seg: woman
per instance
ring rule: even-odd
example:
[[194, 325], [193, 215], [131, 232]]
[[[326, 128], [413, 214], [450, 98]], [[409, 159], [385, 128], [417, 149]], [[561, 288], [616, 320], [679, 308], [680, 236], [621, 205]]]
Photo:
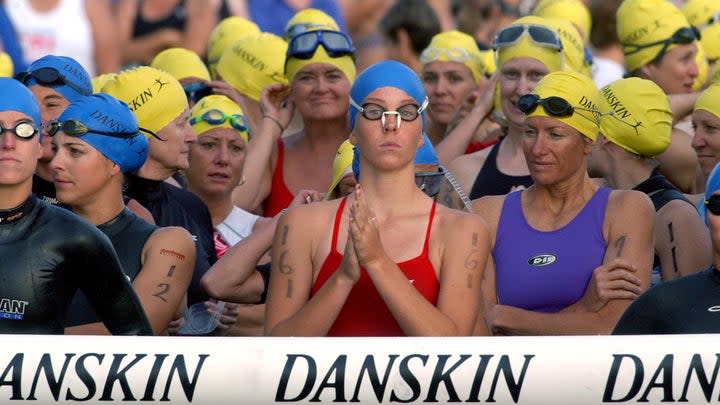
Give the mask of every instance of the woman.
[[[692, 146], [696, 152], [703, 186], [707, 181], [708, 177], [713, 169], [720, 160], [720, 108], [718, 108], [720, 100], [720, 84], [714, 84], [704, 91], [698, 99], [695, 105], [692, 117], [692, 124], [694, 131], [694, 137], [692, 142]], [[703, 192], [703, 188], [699, 188], [697, 192]]]
[[[530, 92], [541, 78], [550, 72], [564, 69], [563, 43], [555, 30], [544, 18], [531, 16], [521, 18], [497, 33], [493, 45], [497, 58], [497, 85], [499, 93], [500, 104], [507, 126], [506, 134], [492, 147], [453, 160], [448, 166], [448, 170], [454, 174], [463, 188], [467, 191], [471, 199], [476, 199], [486, 195], [498, 195], [505, 194], [515, 189], [527, 187], [533, 183], [522, 150], [523, 129], [525, 117], [517, 107], [517, 101], [521, 96]], [[453, 132], [460, 131], [473, 132], [491, 112], [494, 88], [490, 87], [486, 89], [464, 121], [458, 125]]]
[[[142, 220], [125, 207], [122, 194], [125, 173], [137, 170], [146, 161], [148, 150], [148, 143], [144, 135], [138, 131], [137, 121], [127, 105], [105, 94], [97, 94], [73, 101], [56, 120], [49, 123], [48, 134], [53, 137], [52, 143], [55, 155], [51, 163], [59, 201], [71, 207], [73, 211], [95, 225], [109, 237], [119, 256], [125, 273], [131, 279], [155, 335], [163, 334], [169, 323], [184, 306], [183, 300], [192, 276], [195, 251], [193, 240], [188, 232], [178, 227], [159, 228]], [[84, 297], [77, 294], [69, 310], [66, 333], [75, 334], [108, 334], [107, 330], [99, 321]]]
[[429, 121], [428, 127], [426, 132], [433, 144], [437, 144], [445, 137], [447, 129], [458, 109], [466, 98], [480, 86], [484, 85], [484, 79], [485, 69], [482, 61], [482, 57], [476, 43], [472, 37], [458, 31], [450, 31], [435, 35], [427, 48], [424, 49], [420, 56], [422, 71], [421, 75], [429, 101], [428, 109]]
[[534, 183], [527, 190], [513, 192], [506, 196], [489, 196], [473, 202], [473, 209], [488, 222], [491, 235], [492, 257], [488, 262], [483, 293], [486, 306], [485, 323], [479, 320], [476, 332], [483, 333], [488, 327], [491, 333], [521, 335], [590, 334], [609, 333], [630, 302], [623, 294], [632, 297], [649, 286], [652, 260], [654, 210], [648, 198], [639, 191], [598, 188], [587, 174], [587, 159], [599, 130], [598, 119], [601, 97], [590, 78], [574, 72], [554, 72], [545, 76], [531, 93], [520, 98], [516, 105], [527, 117], [522, 146]]
[[361, 74], [351, 90], [350, 141], [360, 147], [360, 183], [351, 195], [343, 199], [292, 208], [280, 218], [273, 245], [273, 266], [268, 295], [265, 333], [276, 336], [414, 336], [467, 335], [471, 333], [480, 303], [480, 280], [487, 255], [487, 231], [481, 218], [437, 205], [415, 185], [414, 157], [422, 142], [423, 114], [426, 97], [420, 80], [413, 71], [398, 62], [388, 61], [372, 65]]

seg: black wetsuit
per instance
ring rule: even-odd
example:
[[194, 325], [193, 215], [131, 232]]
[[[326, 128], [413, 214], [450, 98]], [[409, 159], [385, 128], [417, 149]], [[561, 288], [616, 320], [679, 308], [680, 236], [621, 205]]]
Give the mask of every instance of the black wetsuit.
[[76, 291], [80, 289], [87, 295], [111, 334], [138, 335], [152, 335], [152, 330], [134, 290], [122, 270], [116, 254], [107, 237], [93, 226], [71, 212], [51, 205], [32, 196], [18, 208], [0, 211], [0, 256], [3, 264], [0, 268], [0, 333], [33, 334], [62, 334], [66, 310]]
[[492, 147], [484, 163], [473, 184], [469, 197], [472, 200], [488, 195], [503, 195], [509, 193], [513, 187], [520, 186], [528, 187], [534, 183], [530, 175], [522, 176], [512, 176], [500, 172], [497, 166], [497, 156], [501, 143], [505, 138], [503, 137]]
[[129, 174], [126, 176], [128, 183], [126, 194], [137, 201], [149, 210], [158, 226], [179, 226], [189, 231], [195, 240], [196, 252], [196, 260], [191, 283], [188, 292], [188, 301], [189, 305], [199, 302], [206, 301], [209, 297], [200, 286], [200, 279], [217, 260], [214, 246], [212, 221], [207, 207], [201, 199], [192, 193], [174, 186], [163, 181], [149, 180]]
[[39, 198], [53, 205], [59, 205], [68, 208], [59, 203], [56, 197], [56, 190], [53, 182], [45, 180], [41, 177], [34, 173], [33, 177], [32, 188], [32, 192]]
[[616, 335], [641, 334], [680, 334], [703, 333], [720, 333], [720, 272], [712, 265], [709, 269], [677, 279], [665, 282], [650, 289], [632, 303], [620, 319], [613, 332]]
[[[106, 223], [97, 226], [110, 240], [118, 255], [124, 272], [132, 282], [142, 268], [141, 257], [144, 246], [148, 238], [158, 227], [140, 218], [127, 208], [124, 208], [118, 216]], [[78, 291], [72, 301], [67, 314], [66, 326], [75, 326], [98, 322], [99, 318], [96, 312], [83, 292]]]

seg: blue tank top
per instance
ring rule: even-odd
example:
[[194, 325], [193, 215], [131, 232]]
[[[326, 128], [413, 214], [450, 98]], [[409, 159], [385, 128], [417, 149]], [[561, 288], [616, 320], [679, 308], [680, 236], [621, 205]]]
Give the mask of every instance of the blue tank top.
[[603, 225], [608, 198], [611, 191], [609, 188], [599, 188], [588, 202], [568, 224], [554, 231], [538, 231], [528, 224], [521, 207], [521, 191], [511, 193], [505, 199], [500, 216], [493, 253], [496, 269], [496, 284], [498, 303], [528, 310], [549, 313], [557, 312], [579, 300], [583, 295], [595, 268], [602, 264], [607, 245], [603, 235]]

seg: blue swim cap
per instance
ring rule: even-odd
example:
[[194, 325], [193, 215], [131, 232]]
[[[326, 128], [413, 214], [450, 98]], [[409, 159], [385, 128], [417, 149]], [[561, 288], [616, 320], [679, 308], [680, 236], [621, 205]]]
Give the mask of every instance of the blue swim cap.
[[707, 209], [705, 206], [705, 200], [710, 198], [714, 192], [720, 190], [720, 163], [717, 163], [711, 172], [706, 182], [706, 185], [704, 197], [699, 200], [696, 207], [703, 221], [707, 224]]
[[[51, 87], [70, 102], [77, 100], [78, 98], [92, 94], [92, 84], [90, 76], [86, 70], [75, 60], [69, 57], [52, 55], [46, 55], [30, 64], [27, 71], [32, 72], [42, 68], [55, 68], [65, 81], [71, 83], [76, 89], [66, 84], [48, 85], [40, 83], [33, 77], [29, 75], [25, 83], [28, 87], [39, 84]], [[77, 89], [85, 91], [85, 94], [80, 93]]]
[[28, 88], [18, 81], [12, 78], [0, 77], [0, 107], [0, 111], [15, 111], [26, 114], [31, 118], [35, 125], [39, 128], [41, 124], [41, 116], [39, 107], [32, 93]]
[[[433, 146], [427, 135], [423, 132], [423, 143], [416, 153], [414, 162], [416, 165], [421, 164], [433, 164], [439, 166], [439, 162]], [[351, 167], [356, 181], [359, 181], [360, 169], [359, 157], [360, 153], [358, 145], [353, 145], [353, 158]]]
[[[389, 87], [394, 87], [402, 90], [415, 100], [419, 106], [423, 106], [426, 101], [426, 95], [422, 82], [415, 72], [405, 65], [396, 61], [383, 61], [372, 65], [363, 71], [356, 79], [352, 86], [350, 94], [351, 99], [358, 105], [362, 105], [366, 97], [378, 88]], [[349, 108], [349, 122], [351, 130], [354, 126], [356, 117], [358, 110], [351, 105]], [[421, 114], [423, 122], [423, 127], [425, 122], [425, 114], [424, 110]]]
[[[80, 135], [79, 138], [99, 151], [107, 158], [119, 166], [123, 172], [130, 172], [138, 170], [146, 161], [148, 154], [148, 142], [144, 134], [139, 131], [137, 120], [127, 104], [105, 93], [98, 93], [93, 95], [84, 97], [72, 102], [59, 117], [59, 121], [76, 120], [81, 122], [91, 130], [86, 134]], [[106, 134], [93, 133], [92, 130], [119, 133], [136, 133], [131, 137], [117, 137]]]

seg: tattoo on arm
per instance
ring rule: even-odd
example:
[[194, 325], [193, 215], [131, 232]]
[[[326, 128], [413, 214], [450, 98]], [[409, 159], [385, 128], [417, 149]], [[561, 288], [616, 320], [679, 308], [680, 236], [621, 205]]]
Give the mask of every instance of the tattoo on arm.
[[286, 296], [287, 298], [291, 298], [293, 294], [293, 281], [292, 279], [288, 279], [287, 289]]
[[676, 255], [676, 246], [673, 246], [671, 249], [672, 260], [673, 264], [673, 269], [674, 273], [678, 273], [678, 269]]
[[285, 258], [289, 250], [285, 250], [280, 254], [279, 259], [279, 272], [282, 274], [288, 275], [293, 273], [293, 268], [289, 265], [285, 264]]
[[468, 289], [471, 289], [472, 287], [472, 275], [470, 274], [468, 274], [466, 278], [466, 285]]
[[626, 235], [622, 235], [616, 240], [615, 244], [614, 244], [617, 249], [617, 256], [615, 257], [621, 257], [624, 246], [626, 239]]
[[166, 275], [168, 276], [166, 277], [172, 277], [173, 274], [176, 268], [176, 265], [171, 265]]
[[474, 232], [472, 236], [472, 241], [473, 247], [478, 247], [479, 241], [478, 233]]
[[[671, 251], [672, 258], [673, 270], [674, 273], [678, 273], [677, 259], [676, 256], [676, 246], [672, 246]], [[668, 230], [670, 238], [670, 242], [674, 244], [674, 235], [673, 226], [672, 222], [668, 222]]]
[[283, 233], [281, 243], [284, 247], [285, 243], [286, 245], [288, 233], [289, 228], [288, 225], [284, 225], [283, 229]]
[[159, 254], [162, 255], [170, 256], [182, 261], [185, 260], [185, 255], [182, 254], [174, 250], [161, 248]]
[[673, 226], [672, 222], [669, 222], [668, 225], [668, 230], [671, 242], [674, 242], [674, 237]]
[[157, 285], [160, 289], [160, 291], [152, 295], [160, 299], [164, 302], [168, 302], [167, 301], [164, 296], [170, 289], [170, 285], [166, 283], [161, 283]]

